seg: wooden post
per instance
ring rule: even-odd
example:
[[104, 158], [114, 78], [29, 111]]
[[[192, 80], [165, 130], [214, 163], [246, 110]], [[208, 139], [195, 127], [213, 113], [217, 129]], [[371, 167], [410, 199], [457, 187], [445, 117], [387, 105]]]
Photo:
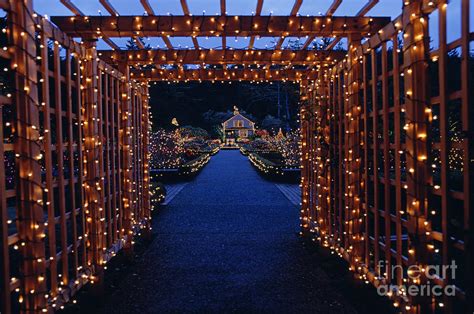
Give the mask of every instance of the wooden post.
[[83, 130], [84, 136], [84, 187], [85, 196], [83, 205], [85, 209], [86, 219], [87, 240], [86, 241], [88, 256], [87, 262], [88, 266], [94, 268], [94, 274], [91, 279], [92, 283], [101, 285], [103, 272], [103, 251], [105, 247], [104, 227], [105, 215], [103, 208], [103, 197], [102, 193], [103, 185], [103, 180], [100, 176], [101, 173], [99, 161], [102, 154], [102, 149], [99, 138], [99, 123], [98, 100], [98, 69], [96, 47], [96, 41], [85, 40], [85, 51], [84, 70], [83, 75], [85, 79], [85, 85], [83, 86], [84, 114]]
[[[6, 191], [5, 163], [0, 164], [0, 191], [2, 191], [2, 195], [0, 195], [0, 312], [5, 313], [10, 313], [11, 309], [11, 301], [10, 284], [11, 280], [10, 275], [10, 265], [8, 233], [8, 214], [7, 197], [3, 191]], [[4, 109], [7, 103], [3, 103], [3, 99], [0, 108], [0, 156], [4, 156], [5, 152], [4, 133]], [[10, 107], [13, 103], [9, 103]]]
[[[58, 196], [58, 201], [56, 204], [59, 210], [60, 241], [61, 253], [61, 273], [62, 277], [59, 283], [67, 284], [68, 278], [68, 260], [67, 235], [66, 212], [65, 185], [64, 170], [64, 153], [63, 132], [63, 114], [62, 105], [61, 73], [60, 69], [61, 65], [59, 44], [55, 41], [53, 49], [53, 59], [54, 69], [53, 73], [54, 77], [54, 84], [55, 121], [56, 141], [57, 171], [56, 176]], [[70, 95], [66, 95], [66, 99], [70, 99]]]
[[16, 181], [18, 212], [18, 229], [21, 257], [21, 271], [20, 302], [22, 312], [39, 312], [46, 308], [45, 251], [44, 239], [45, 235], [43, 216], [43, 193], [41, 175], [41, 166], [39, 162], [41, 157], [38, 92], [37, 87], [37, 67], [35, 59], [36, 54], [35, 31], [35, 26], [32, 1], [22, 1], [10, 0], [10, 18], [14, 52], [13, 63], [15, 72], [15, 82], [16, 90], [15, 94], [16, 120], [15, 152], [17, 156], [16, 165]]
[[131, 92], [129, 69], [126, 64], [120, 64], [119, 69], [123, 76], [120, 82], [120, 116], [121, 122], [119, 139], [120, 137], [121, 173], [122, 202], [123, 210], [123, 220], [122, 229], [124, 253], [131, 259], [133, 256], [133, 248], [132, 244], [133, 232], [132, 228], [133, 224], [132, 191], [133, 174], [132, 173], [132, 160], [131, 156], [132, 150], [131, 143], [132, 129], [131, 131], [132, 123]]
[[351, 252], [352, 265], [358, 265], [363, 259], [363, 250], [364, 246], [363, 233], [362, 204], [361, 200], [362, 192], [361, 185], [362, 181], [361, 170], [361, 129], [360, 131], [361, 120], [360, 115], [362, 103], [359, 91], [361, 87], [362, 79], [361, 65], [356, 53], [361, 41], [361, 35], [351, 35], [348, 40], [349, 48], [347, 66], [347, 97], [345, 114], [347, 122], [346, 137], [346, 155], [345, 155], [347, 167], [346, 172], [347, 182], [345, 195], [347, 200], [345, 205], [347, 216], [346, 215], [348, 252]]
[[[48, 217], [48, 242], [50, 254], [50, 256], [55, 255], [56, 249], [55, 215], [55, 207], [53, 179], [52, 153], [51, 118], [51, 106], [49, 88], [49, 75], [46, 74], [42, 84], [42, 93], [44, 106], [42, 106], [44, 120], [44, 145], [45, 149], [44, 158], [44, 165], [46, 173], [46, 206]], [[50, 280], [51, 287], [50, 292], [51, 297], [55, 297], [57, 293], [57, 262], [55, 257], [49, 262]], [[49, 73], [48, 42], [48, 38], [42, 35], [41, 42], [43, 46], [41, 49], [41, 60], [42, 58], [41, 69], [42, 73]], [[44, 27], [44, 22], [42, 26]]]
[[309, 150], [308, 152], [309, 144], [309, 121], [308, 102], [309, 104], [308, 95], [309, 93], [307, 83], [306, 81], [302, 81], [300, 85], [300, 117], [299, 115], [301, 134], [301, 191], [302, 195], [301, 216], [301, 234], [304, 236], [309, 236], [311, 227], [309, 199], [310, 194], [309, 187], [309, 175], [310, 171], [309, 166]]
[[[429, 84], [427, 74], [427, 64], [429, 49], [429, 36], [427, 24], [428, 18], [422, 13], [422, 1], [414, 0], [404, 6], [403, 11], [404, 42], [403, 47], [403, 52], [405, 69], [404, 73], [406, 114], [406, 160], [408, 172], [407, 177], [407, 203], [409, 248], [408, 265], [417, 265], [425, 268], [429, 261], [429, 256], [427, 245], [430, 240], [430, 227], [427, 219], [429, 171], [427, 163], [428, 143], [428, 119], [427, 110], [429, 101], [428, 94]], [[430, 309], [430, 299], [426, 297], [413, 297], [411, 302], [418, 311], [424, 312]], [[422, 273], [420, 285], [426, 283], [426, 277]], [[409, 280], [408, 284], [418, 284]]]
[[318, 74], [317, 86], [316, 86], [312, 111], [314, 115], [312, 123], [315, 131], [311, 136], [314, 142], [313, 153], [315, 161], [311, 170], [316, 176], [315, 184], [312, 192], [316, 194], [316, 206], [315, 216], [313, 220], [317, 221], [319, 231], [318, 236], [321, 242], [325, 247], [329, 246], [330, 235], [329, 210], [330, 206], [329, 195], [329, 165], [328, 156], [329, 151], [328, 117], [328, 78], [326, 70], [321, 69]]
[[143, 186], [142, 190], [143, 206], [144, 216], [147, 221], [147, 225], [144, 231], [145, 237], [150, 238], [151, 236], [151, 215], [150, 192], [150, 185], [149, 162], [150, 157], [149, 152], [149, 143], [150, 131], [151, 127], [149, 119], [149, 93], [148, 82], [143, 83], [142, 102], [142, 121], [141, 125], [142, 129], [142, 137], [141, 139], [143, 147], [142, 161], [143, 177]]

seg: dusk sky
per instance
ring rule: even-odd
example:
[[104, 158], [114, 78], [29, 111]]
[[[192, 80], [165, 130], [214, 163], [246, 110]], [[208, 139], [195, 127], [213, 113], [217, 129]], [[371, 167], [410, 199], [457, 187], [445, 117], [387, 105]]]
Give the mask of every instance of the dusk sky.
[[[452, 41], [460, 37], [460, 16], [461, 10], [460, 6], [461, 0], [451, 0], [447, 9], [448, 41]], [[70, 11], [57, 0], [34, 0], [35, 9], [39, 14], [51, 16], [56, 15], [71, 15]], [[389, 16], [394, 18], [401, 12], [402, 0], [381, 0], [367, 15], [375, 16]], [[196, 15], [200, 14], [213, 15], [220, 12], [220, 0], [188, 0], [188, 5], [192, 14]], [[172, 14], [177, 15], [183, 15], [180, 0], [148, 0], [156, 13], [160, 15]], [[262, 15], [272, 14], [277, 15], [288, 15], [295, 1], [289, 0], [264, 0]], [[109, 0], [114, 8], [122, 15], [144, 15], [144, 9], [138, 0]], [[256, 0], [227, 0], [227, 14], [232, 15], [250, 15], [256, 8]], [[304, 0], [298, 13], [302, 15], [318, 15], [326, 12], [333, 0]], [[82, 12], [89, 15], [110, 15], [97, 0], [71, 0]], [[347, 16], [355, 15], [367, 1], [355, 0], [344, 0], [334, 15]], [[203, 48], [218, 48], [222, 43], [220, 38], [212, 38], [198, 37], [199, 43]], [[173, 37], [170, 42], [177, 48], [184, 48], [193, 47], [191, 38]], [[228, 37], [227, 44], [234, 48], [244, 48], [249, 44], [249, 39]], [[430, 21], [430, 25], [433, 47], [437, 45], [437, 27], [436, 12]], [[255, 41], [255, 48], [271, 48], [274, 38], [262, 38]], [[154, 48], [165, 48], [164, 42], [159, 38], [151, 38], [146, 41]], [[116, 44], [123, 47], [128, 38], [113, 38]], [[471, 5], [471, 31], [474, 31], [474, 5]], [[101, 41], [97, 44], [100, 49], [109, 49], [108, 45]], [[286, 38], [283, 47], [284, 47], [290, 38]]]

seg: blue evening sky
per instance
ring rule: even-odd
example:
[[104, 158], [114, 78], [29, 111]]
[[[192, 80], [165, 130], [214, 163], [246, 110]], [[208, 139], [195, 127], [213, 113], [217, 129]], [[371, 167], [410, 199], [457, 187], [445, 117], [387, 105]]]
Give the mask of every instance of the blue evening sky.
[[[450, 42], [460, 37], [461, 31], [461, 0], [451, 0], [447, 9], [448, 41]], [[70, 11], [57, 0], [34, 0], [34, 6], [37, 13], [50, 16], [57, 15], [71, 15]], [[381, 0], [367, 15], [373, 16], [389, 16], [393, 18], [401, 14], [402, 0]], [[188, 0], [188, 5], [192, 14], [196, 15], [200, 14], [213, 15], [220, 12], [220, 0]], [[156, 14], [161, 15], [171, 14], [176, 15], [183, 15], [180, 0], [149, 0]], [[264, 0], [262, 15], [270, 14], [277, 15], [286, 15], [290, 13], [294, 0]], [[144, 10], [139, 0], [109, 0], [113, 7], [122, 15], [144, 15]], [[227, 0], [227, 14], [232, 15], [250, 15], [256, 8], [256, 0]], [[326, 12], [333, 0], [304, 0], [298, 14], [303, 15], [318, 15]], [[97, 0], [71, 0], [82, 12], [88, 15], [110, 15]], [[345, 16], [354, 15], [369, 0], [344, 0], [334, 15]], [[221, 46], [221, 38], [214, 38], [197, 37], [200, 45], [205, 48], [216, 48]], [[432, 37], [432, 46], [437, 47], [438, 25], [436, 21], [437, 17], [436, 12], [430, 22], [430, 33]], [[227, 45], [234, 48], [244, 48], [248, 45], [249, 39], [228, 37]], [[188, 38], [172, 37], [171, 42], [177, 48], [193, 47], [192, 40]], [[262, 38], [255, 41], [255, 48], [270, 48], [275, 39], [269, 38]], [[153, 47], [166, 47], [160, 38], [149, 38], [148, 43]], [[470, 7], [471, 11], [470, 31], [474, 31], [474, 2]], [[120, 46], [124, 46], [128, 38], [113, 38], [114, 42]], [[109, 49], [108, 45], [100, 41], [98, 45], [100, 49]], [[283, 46], [289, 41], [286, 39]], [[302, 38], [303, 43], [306, 38]]]

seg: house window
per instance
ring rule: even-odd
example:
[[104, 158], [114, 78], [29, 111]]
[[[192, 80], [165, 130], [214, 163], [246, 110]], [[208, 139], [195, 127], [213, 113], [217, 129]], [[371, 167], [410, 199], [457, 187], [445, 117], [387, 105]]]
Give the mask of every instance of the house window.
[[234, 120], [234, 127], [236, 127], [240, 128], [244, 126], [244, 121], [240, 120]]
[[243, 127], [244, 125], [243, 126], [243, 121], [241, 120], [234, 120], [233, 125], [234, 123], [234, 127]]

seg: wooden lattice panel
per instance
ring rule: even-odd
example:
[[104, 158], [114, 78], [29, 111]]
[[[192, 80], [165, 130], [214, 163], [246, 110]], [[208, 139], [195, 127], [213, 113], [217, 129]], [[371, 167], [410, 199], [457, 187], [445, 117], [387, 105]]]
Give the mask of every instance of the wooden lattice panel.
[[[443, 287], [453, 284], [455, 296], [431, 296], [417, 297], [404, 293], [398, 295], [391, 293], [395, 306], [401, 306], [405, 311], [430, 308], [448, 312], [463, 312], [467, 310], [472, 292], [469, 281], [472, 277], [472, 231], [472, 206], [470, 202], [472, 174], [469, 170], [472, 152], [469, 142], [472, 129], [471, 95], [468, 85], [472, 81], [470, 48], [473, 34], [469, 32], [469, 0], [459, 0], [457, 6], [441, 1], [436, 5], [413, 2], [405, 7], [403, 14], [362, 44], [354, 43], [350, 46], [347, 59], [328, 71], [321, 71], [317, 81], [308, 88], [319, 91], [314, 97], [315, 103], [304, 111], [312, 111], [308, 125], [316, 124], [318, 128], [312, 138], [303, 137], [303, 147], [309, 147], [303, 154], [310, 162], [315, 161], [316, 182], [311, 173], [303, 172], [303, 204], [308, 202], [314, 206], [303, 211], [304, 226], [314, 237], [349, 261], [350, 267], [360, 279], [372, 282], [375, 286], [392, 285], [420, 284], [419, 280]], [[440, 267], [455, 262], [456, 272], [447, 271], [444, 277], [423, 275], [418, 279], [410, 276], [410, 267]], [[462, 26], [457, 37], [451, 43], [447, 41], [446, 10], [459, 11]], [[436, 19], [437, 30], [429, 29], [429, 18]], [[439, 43], [430, 51], [430, 36], [437, 36], [434, 42]], [[329, 200], [325, 197], [329, 189]]]

